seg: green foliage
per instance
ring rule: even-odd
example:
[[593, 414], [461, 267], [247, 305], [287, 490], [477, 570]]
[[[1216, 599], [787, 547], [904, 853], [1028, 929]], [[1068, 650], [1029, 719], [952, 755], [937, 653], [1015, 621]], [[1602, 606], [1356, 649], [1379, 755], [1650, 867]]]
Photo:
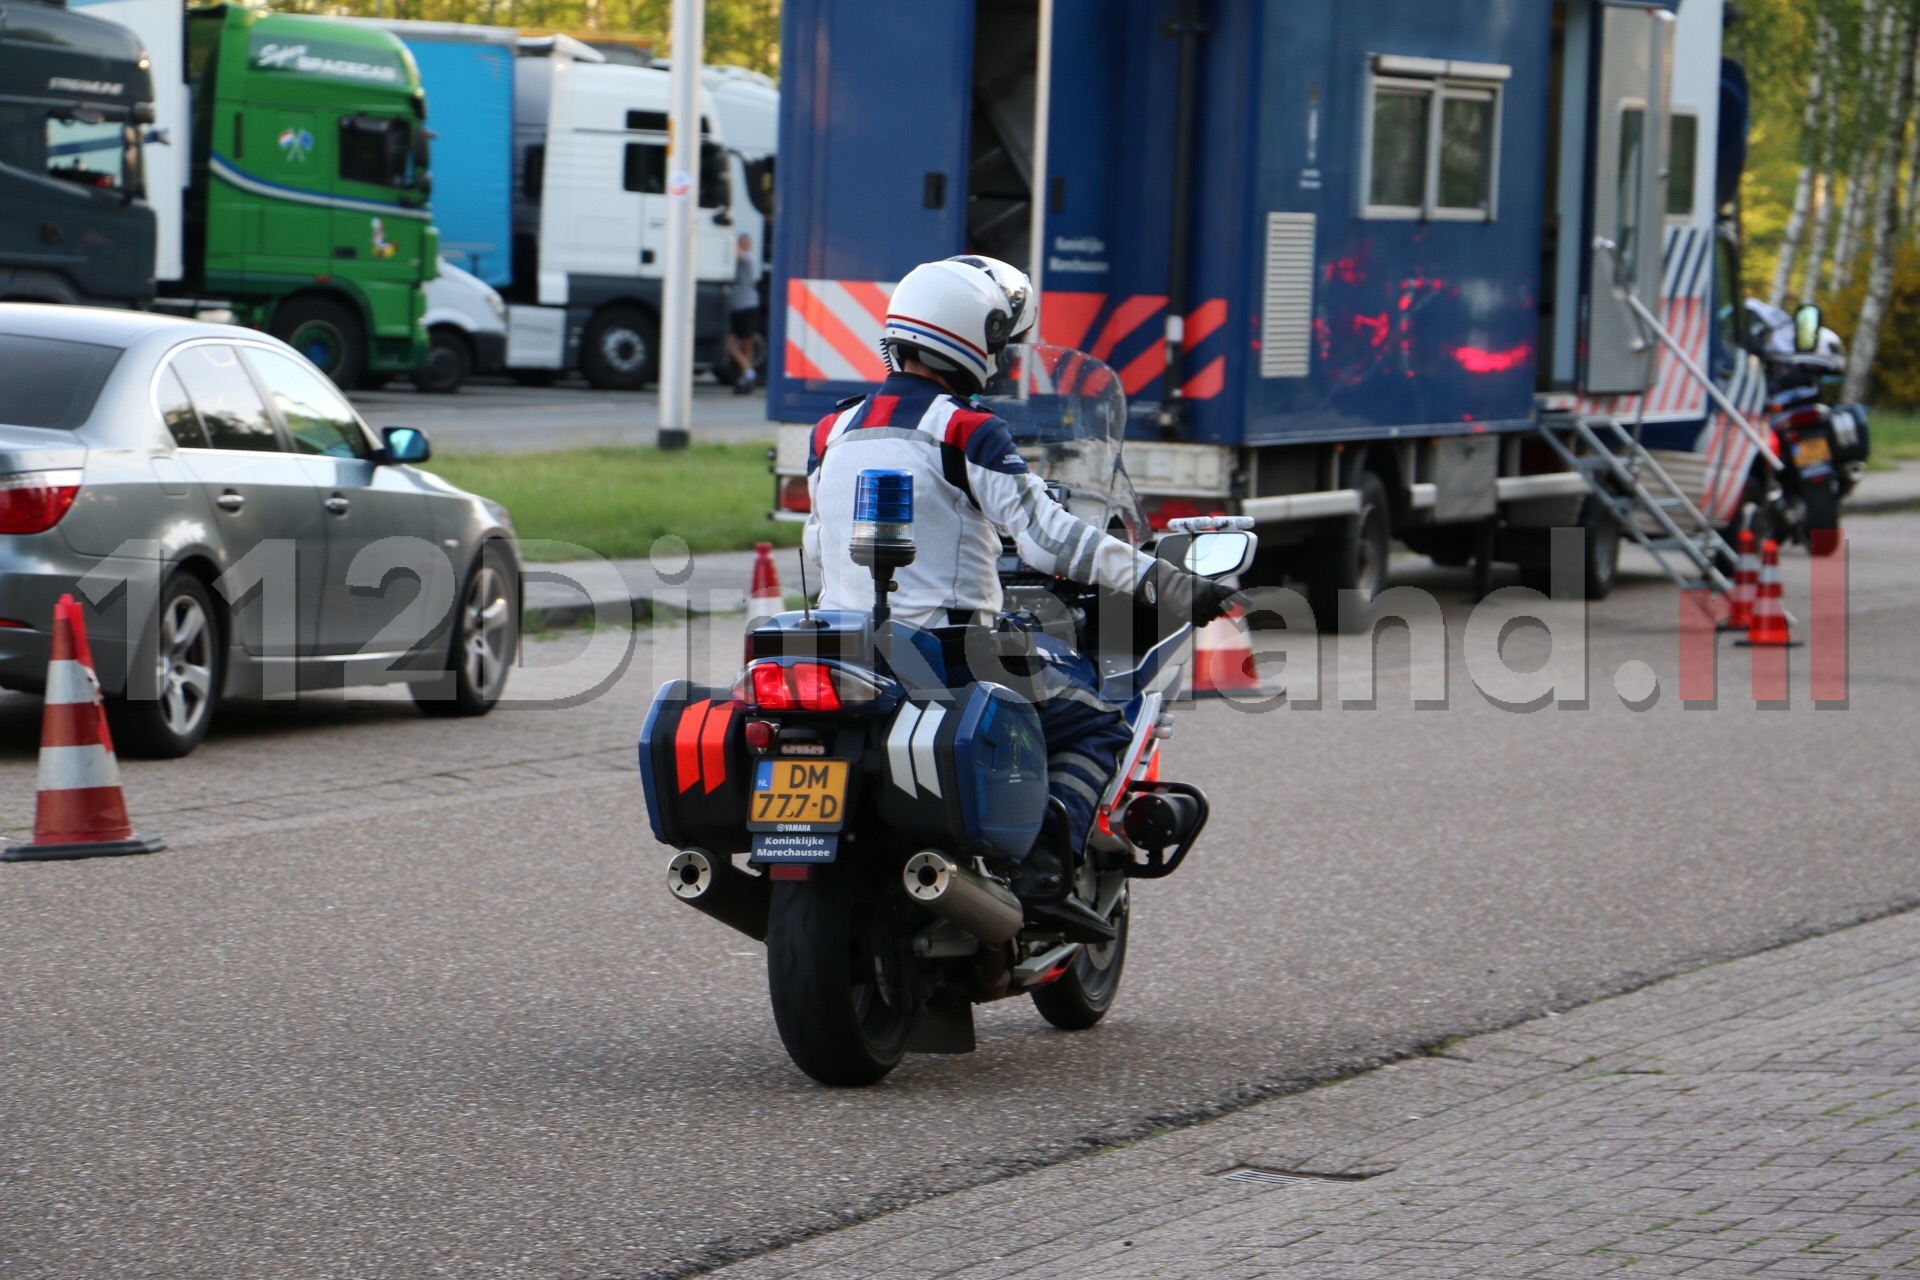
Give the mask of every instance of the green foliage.
[[[617, 39], [668, 54], [671, 0], [268, 0], [277, 11], [499, 25], [538, 31], [560, 31], [587, 39]], [[779, 59], [780, 0], [706, 0], [705, 61], [709, 64], [735, 64], [778, 76]]]
[[[551, 540], [573, 544], [610, 558], [647, 556], [655, 539], [666, 534], [680, 535], [694, 551], [739, 549], [764, 540], [783, 545], [797, 545], [800, 525], [768, 521], [774, 493], [764, 445], [698, 445], [668, 454], [649, 447], [587, 449], [525, 454], [471, 454], [438, 456], [425, 468], [464, 488], [501, 502], [508, 508], [523, 543]], [[529, 544], [525, 551], [529, 560], [570, 559], [578, 552]]]
[[[1905, 409], [1920, 408], [1920, 248], [1909, 242], [1902, 244], [1896, 256], [1893, 288], [1882, 329], [1868, 400], [1871, 405]], [[1868, 285], [1862, 271], [1844, 293], [1822, 299], [1825, 325], [1844, 335], [1853, 334]], [[1875, 450], [1881, 454], [1892, 441], [1882, 439], [1875, 421]]]

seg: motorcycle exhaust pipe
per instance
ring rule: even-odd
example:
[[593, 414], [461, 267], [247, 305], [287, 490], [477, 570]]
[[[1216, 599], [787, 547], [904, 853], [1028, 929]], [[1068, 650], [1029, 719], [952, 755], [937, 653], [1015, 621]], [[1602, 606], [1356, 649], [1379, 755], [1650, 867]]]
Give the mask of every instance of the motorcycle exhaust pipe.
[[941, 852], [929, 850], [917, 853], [904, 865], [903, 880], [907, 892], [914, 901], [992, 946], [1015, 938], [1024, 924], [1024, 911], [1018, 899], [1007, 889], [986, 879]]
[[668, 886], [679, 900], [759, 942], [767, 937], [772, 883], [766, 875], [755, 876], [739, 869], [728, 860], [699, 849], [688, 849], [677, 854], [668, 865]]

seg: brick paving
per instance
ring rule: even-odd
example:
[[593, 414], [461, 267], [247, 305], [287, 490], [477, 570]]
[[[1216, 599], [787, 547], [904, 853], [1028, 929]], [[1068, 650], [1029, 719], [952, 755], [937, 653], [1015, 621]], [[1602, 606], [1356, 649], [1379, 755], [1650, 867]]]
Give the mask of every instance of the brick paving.
[[[724, 1268], [724, 1280], [892, 1276], [988, 1278], [1301, 1277], [1354, 1280], [1382, 1277], [1874, 1277], [1920, 1272], [1920, 914], [1905, 914], [1686, 974], [1613, 999], [1437, 1048], [1433, 1053], [1152, 1139], [942, 1197]], [[1326, 1178], [1287, 1187], [1255, 1187], [1218, 1176], [1241, 1165]]]

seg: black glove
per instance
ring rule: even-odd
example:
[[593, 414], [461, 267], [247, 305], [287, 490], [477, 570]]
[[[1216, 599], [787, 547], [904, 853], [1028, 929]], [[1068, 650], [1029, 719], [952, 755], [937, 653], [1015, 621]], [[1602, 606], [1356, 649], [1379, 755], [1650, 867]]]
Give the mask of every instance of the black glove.
[[1142, 606], [1153, 609], [1165, 607], [1176, 616], [1189, 617], [1195, 627], [1202, 627], [1227, 613], [1238, 593], [1233, 587], [1185, 572], [1168, 561], [1156, 561], [1137, 589], [1136, 599]]

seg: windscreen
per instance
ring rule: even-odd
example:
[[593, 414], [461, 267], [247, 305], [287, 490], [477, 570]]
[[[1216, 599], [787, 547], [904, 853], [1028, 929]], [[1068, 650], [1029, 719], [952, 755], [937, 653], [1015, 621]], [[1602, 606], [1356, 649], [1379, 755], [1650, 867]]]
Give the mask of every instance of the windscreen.
[[1073, 349], [1043, 345], [1013, 345], [1000, 354], [978, 405], [1007, 420], [1016, 445], [1034, 472], [1063, 491], [1066, 505], [1079, 518], [1137, 546], [1146, 541], [1148, 526], [1123, 466], [1122, 448], [1127, 420], [1127, 402], [1116, 371], [1094, 357]]
[[0, 333], [0, 424], [74, 430], [87, 420], [106, 380], [123, 351], [119, 347]]

